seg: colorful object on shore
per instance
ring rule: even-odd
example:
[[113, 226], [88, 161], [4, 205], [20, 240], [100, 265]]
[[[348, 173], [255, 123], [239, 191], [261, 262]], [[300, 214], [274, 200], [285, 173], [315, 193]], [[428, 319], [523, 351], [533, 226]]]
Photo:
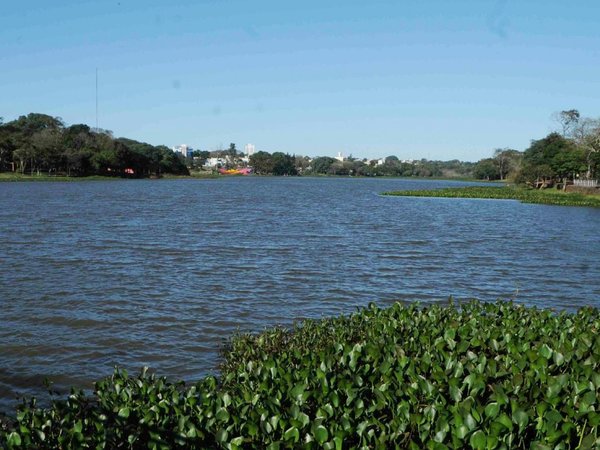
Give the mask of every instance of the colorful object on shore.
[[252, 169], [250, 168], [230, 169], [226, 169], [222, 168], [217, 171], [222, 175], [249, 175], [252, 173]]

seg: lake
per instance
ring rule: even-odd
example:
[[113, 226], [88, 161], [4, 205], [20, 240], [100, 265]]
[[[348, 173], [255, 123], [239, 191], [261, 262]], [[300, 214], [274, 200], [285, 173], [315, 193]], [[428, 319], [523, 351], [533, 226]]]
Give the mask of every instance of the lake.
[[219, 346], [237, 330], [254, 331], [308, 317], [315, 318], [350, 313], [372, 301], [384, 306], [396, 301], [446, 302], [450, 296], [485, 300], [512, 299], [525, 304], [571, 310], [583, 305], [600, 306], [600, 209], [521, 204], [514, 201], [385, 197], [379, 195], [382, 191], [456, 186], [458, 182], [396, 179], [239, 177], [216, 180], [132, 180], [66, 183], [0, 183], [0, 411], [11, 411], [19, 395], [43, 395], [45, 376], [52, 380], [60, 391], [72, 385], [89, 389], [94, 381], [111, 374], [115, 364], [136, 373], [144, 364], [171, 378], [192, 381], [217, 370]]

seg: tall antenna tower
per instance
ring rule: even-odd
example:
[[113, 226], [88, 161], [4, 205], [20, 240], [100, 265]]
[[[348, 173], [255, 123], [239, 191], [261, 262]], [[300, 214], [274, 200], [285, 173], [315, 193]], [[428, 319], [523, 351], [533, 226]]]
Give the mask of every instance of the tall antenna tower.
[[95, 103], [96, 121], [95, 125], [96, 131], [97, 133], [98, 131], [98, 68], [96, 68], [95, 88]]

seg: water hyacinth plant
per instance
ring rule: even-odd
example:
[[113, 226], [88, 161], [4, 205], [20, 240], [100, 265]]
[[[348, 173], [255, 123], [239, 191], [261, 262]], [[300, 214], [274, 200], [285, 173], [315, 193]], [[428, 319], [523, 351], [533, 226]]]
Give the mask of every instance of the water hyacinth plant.
[[413, 190], [386, 192], [381, 195], [398, 196], [422, 197], [465, 198], [492, 199], [507, 199], [516, 200], [526, 203], [544, 204], [562, 206], [600, 207], [600, 191], [598, 195], [589, 195], [572, 192], [567, 193], [556, 190], [540, 190], [516, 187], [496, 187], [468, 186], [470, 187], [447, 188], [424, 190]]
[[225, 448], [230, 449], [277, 448], [521, 449], [600, 449], [599, 425], [600, 421], [600, 315], [597, 308], [583, 308], [576, 313], [559, 313], [502, 302], [492, 304], [473, 302], [460, 305], [418, 307], [396, 304], [386, 309], [371, 306], [350, 316], [303, 322], [290, 329], [271, 329], [255, 335], [245, 334], [232, 337], [224, 352], [220, 378], [208, 377], [192, 386], [169, 382], [144, 370], [136, 377], [121, 371], [97, 383], [92, 397], [75, 391], [66, 399], [54, 401], [50, 408], [39, 408], [34, 401], [24, 402], [11, 422], [5, 423], [0, 434], [2, 448]]

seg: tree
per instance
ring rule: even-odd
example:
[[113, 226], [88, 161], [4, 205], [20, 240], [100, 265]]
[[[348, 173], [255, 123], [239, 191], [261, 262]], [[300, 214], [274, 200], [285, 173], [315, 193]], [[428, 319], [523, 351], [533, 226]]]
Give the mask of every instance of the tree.
[[271, 157], [273, 161], [272, 175], [297, 175], [297, 171], [295, 165], [295, 160], [293, 156], [279, 152], [274, 152]]
[[31, 143], [35, 152], [35, 159], [39, 162], [38, 170], [43, 170], [51, 172], [56, 172], [63, 164], [63, 137], [61, 131], [59, 129], [49, 128], [45, 128], [34, 133], [31, 137]]
[[500, 173], [497, 160], [494, 158], [487, 158], [481, 160], [477, 162], [473, 170], [473, 175], [476, 179], [487, 180], [495, 180], [499, 179], [499, 173]]
[[63, 156], [67, 169], [67, 176], [84, 176], [92, 172], [92, 166], [91, 159], [93, 154], [91, 150], [86, 148], [76, 149], [72, 148], [68, 148], [64, 151]]
[[228, 150], [228, 154], [232, 160], [237, 156], [237, 153], [236, 144], [231, 142]]
[[336, 162], [335, 158], [327, 157], [318, 157], [314, 158], [311, 164], [312, 172], [318, 174], [325, 174], [329, 173], [330, 167], [331, 169], [332, 164]]
[[558, 133], [551, 133], [544, 138], [537, 140], [533, 140], [529, 148], [525, 150], [523, 157], [524, 158], [524, 162], [537, 165], [545, 164], [549, 165], [554, 157], [559, 153], [572, 147], [571, 142]]
[[585, 118], [580, 121], [574, 131], [573, 136], [575, 143], [582, 149], [586, 163], [586, 176], [589, 180], [597, 173], [598, 165], [596, 162], [598, 153], [600, 155], [600, 119]]
[[345, 162], [349, 165], [349, 170], [351, 175], [362, 176], [366, 175], [366, 171], [364, 170], [367, 166], [363, 160], [359, 160], [355, 158], [352, 159], [348, 158], [348, 161]]
[[32, 147], [20, 147], [13, 151], [13, 157], [18, 163], [18, 171], [22, 174], [24, 173], [28, 162], [30, 162], [31, 172], [33, 174], [34, 161], [35, 153]]
[[91, 159], [91, 163], [95, 173], [102, 175], [116, 175], [120, 174], [119, 166], [119, 162], [116, 154], [114, 149], [104, 149], [94, 153]]
[[402, 164], [397, 156], [392, 155], [385, 157], [384, 164], [380, 168], [384, 175], [391, 176], [399, 176], [402, 170], [401, 167]]
[[573, 173], [568, 171], [575, 167], [577, 159], [581, 159], [581, 153], [576, 152], [577, 148], [574, 142], [555, 132], [539, 140], [533, 140], [530, 146], [523, 154], [523, 166], [519, 175], [519, 179], [524, 180], [530, 183], [543, 187], [549, 185], [556, 177], [567, 178], [572, 177]]
[[17, 132], [28, 138], [37, 132], [45, 129], [62, 130], [64, 126], [62, 119], [53, 117], [45, 114], [31, 113], [26, 116], [21, 116], [15, 121], [11, 123]]
[[184, 160], [181, 154], [173, 152], [172, 150], [165, 146], [161, 145], [162, 146], [155, 147], [160, 150], [162, 154], [162, 158], [160, 163], [161, 171], [165, 173], [169, 173], [177, 175], [189, 175], [189, 171], [184, 162]]
[[7, 125], [0, 125], [0, 171], [7, 169], [13, 160], [13, 153], [15, 149], [14, 136], [10, 129]]
[[574, 148], [569, 151], [560, 152], [556, 154], [552, 160], [551, 165], [553, 171], [558, 178], [567, 179], [573, 179], [575, 175], [585, 171], [585, 160], [584, 151], [579, 148]]
[[65, 127], [61, 119], [38, 113], [32, 113], [25, 116], [21, 116], [16, 120], [0, 125], [0, 171], [9, 168], [14, 171], [15, 162], [20, 172], [31, 171], [47, 171], [51, 173], [65, 173], [69, 176], [73, 175], [82, 176], [94, 174], [117, 176], [133, 176], [140, 177], [163, 172], [179, 174], [187, 174], [188, 170], [183, 162], [168, 148], [124, 138], [115, 139], [110, 131], [104, 130], [93, 131], [86, 124], [77, 124]]
[[272, 156], [267, 152], [263, 151], [259, 151], [250, 156], [249, 162], [255, 173], [261, 175], [267, 175], [273, 173], [274, 163]]
[[516, 150], [511, 149], [507, 148], [501, 149], [499, 148], [494, 151], [494, 159], [496, 162], [498, 169], [499, 180], [504, 180], [508, 174], [517, 170], [520, 164], [522, 156], [522, 153]]
[[84, 176], [92, 172], [91, 158], [93, 153], [93, 147], [94, 137], [89, 126], [82, 124], [76, 124], [66, 128], [63, 133], [63, 157], [67, 170], [67, 175]]
[[296, 155], [295, 158], [295, 165], [297, 172], [301, 174], [309, 168], [310, 164], [310, 158], [306, 156], [302, 156]]
[[570, 137], [572, 133], [576, 127], [580, 119], [580, 115], [579, 111], [575, 109], [569, 110], [564, 110], [554, 114], [555, 120], [560, 124], [562, 132], [562, 137]]

